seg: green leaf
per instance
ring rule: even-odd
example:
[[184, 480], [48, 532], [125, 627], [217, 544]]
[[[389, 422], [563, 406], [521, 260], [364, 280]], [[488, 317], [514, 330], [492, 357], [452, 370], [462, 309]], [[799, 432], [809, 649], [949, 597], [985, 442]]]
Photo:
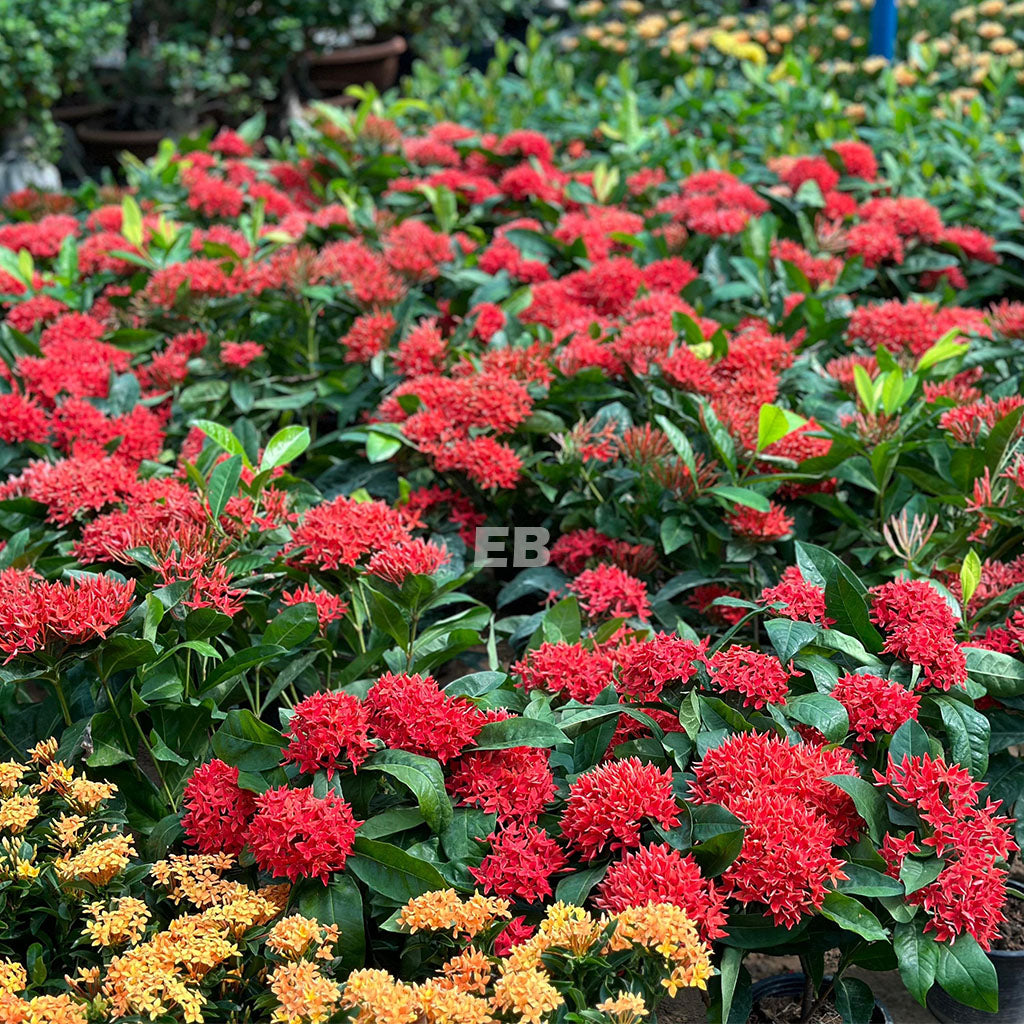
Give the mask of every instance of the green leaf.
[[415, 797], [423, 818], [435, 833], [443, 832], [452, 821], [453, 808], [445, 787], [443, 771], [437, 760], [401, 750], [385, 750], [375, 754], [360, 766], [360, 771], [378, 771], [387, 774], [409, 789]]
[[899, 873], [907, 895], [917, 891], [934, 882], [945, 866], [944, 862], [936, 857], [930, 857], [923, 859], [909, 856], [904, 859]]
[[660, 528], [660, 538], [665, 554], [670, 554], [691, 540], [693, 536], [692, 530], [683, 524], [678, 516], [671, 515], [662, 520]]
[[736, 987], [745, 954], [742, 950], [732, 947], [727, 947], [723, 950], [719, 966], [721, 978], [721, 1022], [729, 1022]]
[[447, 883], [434, 865], [425, 860], [419, 859], [400, 848], [391, 844], [368, 839], [357, 834], [353, 853], [346, 865], [373, 893], [402, 906], [411, 899], [428, 891], [448, 888]]
[[382, 594], [372, 589], [368, 589], [370, 601], [370, 616], [372, 624], [387, 634], [403, 649], [409, 645], [409, 631], [407, 617], [394, 601]]
[[988, 768], [990, 736], [990, 725], [987, 717], [970, 705], [948, 696], [935, 696], [942, 718], [949, 735], [953, 760], [968, 770], [975, 779], [982, 780]]
[[497, 815], [489, 814], [477, 808], [458, 808], [454, 813], [452, 821], [440, 837], [441, 846], [447, 856], [454, 862], [460, 864], [479, 861], [482, 854], [481, 845], [494, 830]]
[[858, 978], [845, 976], [836, 983], [835, 994], [835, 1004], [844, 1024], [871, 1024], [875, 1011], [875, 998], [869, 986]]
[[889, 756], [893, 763], [900, 765], [905, 757], [914, 758], [930, 753], [931, 747], [927, 733], [916, 720], [911, 719], [904, 723], [892, 736], [889, 747]]
[[955, 338], [963, 332], [958, 328], [954, 328], [943, 336], [921, 355], [916, 368], [916, 372], [921, 373], [942, 362], [965, 354], [969, 348], [969, 344], [956, 342]]
[[241, 442], [233, 432], [227, 427], [209, 420], [195, 420], [193, 425], [222, 448], [231, 454], [239, 456], [246, 468], [253, 469], [252, 465]]
[[743, 829], [738, 829], [734, 831], [717, 833], [692, 848], [691, 853], [695, 861], [700, 865], [702, 873], [709, 877], [721, 874], [738, 856], [743, 844]]
[[927, 994], [934, 984], [939, 958], [939, 944], [930, 936], [923, 933], [921, 924], [916, 921], [895, 924], [893, 936], [894, 946], [901, 977], [909, 992], [922, 1006], [926, 1005]]
[[302, 602], [284, 608], [269, 624], [264, 633], [262, 643], [267, 646], [277, 646], [287, 650], [295, 648], [311, 636], [318, 628], [319, 622], [315, 605], [309, 602]]
[[727, 485], [720, 485], [711, 488], [709, 492], [722, 500], [727, 507], [736, 504], [746, 506], [761, 512], [768, 512], [770, 508], [769, 500], [763, 495], [751, 489]]
[[236, 494], [242, 470], [242, 458], [238, 455], [234, 455], [215, 466], [210, 475], [207, 490], [211, 516], [215, 521], [222, 515], [229, 500]]
[[821, 908], [820, 913], [837, 924], [845, 930], [853, 932], [870, 941], [883, 941], [888, 938], [888, 934], [874, 914], [858, 900], [839, 892], [834, 891], [827, 894]]
[[728, 934], [720, 940], [723, 946], [728, 946], [759, 951], [795, 942], [807, 929], [812, 918], [809, 914], [794, 928], [774, 925], [771, 921], [760, 915], [734, 913], [729, 915], [728, 921], [724, 927]]
[[899, 896], [904, 895], [904, 888], [900, 881], [872, 868], [853, 862], [849, 862], [843, 865], [843, 872], [849, 877], [838, 884], [838, 890], [846, 894], [872, 897]]
[[475, 740], [475, 748], [481, 750], [495, 750], [524, 747], [549, 748], [569, 740], [563, 731], [552, 723], [533, 718], [515, 717], [501, 721], [488, 723], [482, 727]]
[[818, 628], [810, 623], [792, 620], [786, 617], [767, 619], [763, 625], [780, 660], [785, 663], [789, 662], [801, 649], [817, 639]]
[[655, 419], [667, 436], [671, 445], [682, 460], [690, 475], [695, 487], [698, 476], [694, 451], [689, 440], [679, 427], [662, 414], [658, 414]]
[[141, 248], [143, 241], [143, 220], [141, 210], [133, 196], [125, 195], [122, 202], [122, 221], [121, 234], [131, 245], [137, 248]]
[[833, 775], [827, 777], [827, 781], [834, 783], [851, 797], [859, 814], [866, 822], [869, 834], [876, 843], [880, 843], [888, 827], [889, 821], [882, 792], [870, 783], [858, 776], [850, 775]]
[[761, 452], [790, 433], [805, 425], [808, 421], [803, 417], [789, 410], [770, 404], [761, 405], [759, 413], [757, 451]]
[[555, 895], [555, 899], [575, 906], [582, 906], [592, 889], [602, 881], [608, 869], [608, 865], [602, 865], [594, 867], [587, 868], [564, 877], [557, 884]]
[[952, 944], [940, 944], [935, 979], [949, 995], [959, 1002], [976, 1009], [993, 1013], [997, 1012], [999, 1007], [997, 976], [992, 962], [970, 934], [962, 934]]
[[813, 693], [789, 698], [783, 708], [784, 714], [791, 719], [819, 730], [831, 742], [841, 742], [849, 729], [848, 714], [845, 707], [833, 697], [820, 693]]
[[1024, 695], [1024, 664], [1007, 654], [967, 646], [964, 650], [966, 659], [968, 674], [971, 679], [985, 687], [987, 694], [997, 698], [1014, 697]]
[[279, 731], [259, 720], [247, 709], [235, 709], [230, 711], [213, 737], [212, 744], [214, 754], [226, 763], [247, 772], [262, 772], [278, 766], [281, 762], [285, 739]]
[[578, 600], [574, 596], [560, 600], [545, 613], [541, 623], [541, 627], [545, 641], [552, 643], [574, 643], [579, 639], [581, 631], [581, 620]]
[[723, 833], [731, 833], [742, 829], [742, 823], [729, 811], [724, 807], [718, 804], [701, 804], [692, 807], [692, 833], [695, 841], [702, 841]]
[[367, 435], [366, 446], [367, 461], [372, 464], [384, 462], [401, 449], [403, 443], [395, 437], [370, 430]]
[[260, 462], [260, 472], [269, 471], [292, 462], [307, 449], [311, 441], [309, 429], [303, 426], [294, 425], [283, 428], [271, 438], [266, 447]]
[[418, 808], [406, 807], [396, 807], [375, 815], [365, 821], [360, 827], [360, 834], [370, 839], [378, 839], [420, 827], [425, 823], [423, 817]]
[[334, 955], [342, 960], [338, 971], [347, 972], [360, 968], [365, 960], [365, 935], [362, 899], [358, 886], [352, 878], [346, 875], [335, 875], [326, 886], [318, 879], [304, 879], [297, 883], [291, 894], [291, 909], [306, 917], [315, 918], [320, 925], [337, 925], [340, 933], [339, 941], [334, 948]]
[[976, 551], [972, 548], [965, 557], [961, 565], [960, 576], [962, 595], [962, 602], [965, 608], [979, 585], [982, 571], [981, 561]]
[[155, 659], [157, 655], [156, 649], [152, 643], [144, 639], [123, 634], [117, 634], [106, 639], [99, 649], [98, 666], [100, 677], [106, 680], [118, 672], [135, 668]]
[[227, 659], [208, 675], [199, 687], [200, 693], [211, 689], [220, 683], [236, 678], [249, 670], [285, 652], [285, 648], [277, 645], [265, 645], [242, 649]]
[[865, 598], [866, 588], [854, 573], [829, 550], [798, 540], [795, 545], [798, 565], [806, 581], [824, 588], [828, 615], [835, 620], [833, 630], [859, 639], [869, 651], [880, 651], [883, 644], [882, 638], [875, 626], [871, 623]]

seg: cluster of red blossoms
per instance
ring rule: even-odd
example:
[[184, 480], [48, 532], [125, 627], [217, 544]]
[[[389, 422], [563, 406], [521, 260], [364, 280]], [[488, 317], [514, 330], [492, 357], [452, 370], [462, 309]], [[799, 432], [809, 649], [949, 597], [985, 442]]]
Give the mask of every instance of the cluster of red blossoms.
[[945, 863], [936, 880], [908, 895], [909, 903], [923, 906], [930, 918], [924, 930], [934, 932], [937, 941], [951, 940], [964, 933], [972, 935], [985, 950], [990, 948], [1003, 916], [1007, 870], [997, 865], [1018, 849], [1009, 831], [1014, 819], [996, 814], [1002, 803], [989, 799], [981, 806], [977, 798], [985, 783], [974, 781], [965, 769], [926, 754], [916, 757], [905, 756], [899, 764], [890, 759], [885, 773], [875, 772], [877, 785], [887, 787], [893, 801], [920, 819], [919, 827], [903, 835], [886, 834], [882, 850], [891, 875], [898, 878], [906, 858], [926, 853], [944, 858]]
[[275, 876], [293, 880], [316, 877], [326, 883], [333, 872], [343, 870], [353, 847], [357, 822], [349, 805], [333, 792], [318, 798], [310, 788], [275, 787], [259, 795], [239, 787], [239, 770], [215, 759], [196, 770], [186, 786], [184, 796], [185, 813], [181, 821], [188, 841], [202, 852], [238, 854], [247, 845], [251, 850], [259, 867]]
[[920, 667], [922, 671], [918, 689], [932, 687], [943, 690], [965, 686], [967, 681], [966, 659], [963, 648], [955, 636], [959, 623], [949, 604], [938, 591], [926, 581], [901, 579], [876, 587], [872, 592], [871, 619], [885, 631], [885, 650]]
[[120, 623], [132, 606], [135, 587], [135, 580], [125, 582], [106, 575], [85, 575], [73, 577], [67, 582], [45, 580], [32, 569], [9, 568], [0, 571], [0, 649], [8, 655], [7, 660], [51, 646], [86, 643], [91, 640], [104, 637]]
[[697, 803], [721, 803], [745, 825], [742, 851], [721, 878], [725, 893], [743, 904], [765, 905], [776, 924], [791, 927], [819, 908], [836, 881], [844, 879], [843, 862], [834, 851], [859, 835], [863, 824], [850, 798], [828, 778], [835, 775], [857, 775], [849, 751], [803, 743], [792, 746], [779, 737], [748, 732], [733, 736], [707, 753], [696, 767], [691, 798]]

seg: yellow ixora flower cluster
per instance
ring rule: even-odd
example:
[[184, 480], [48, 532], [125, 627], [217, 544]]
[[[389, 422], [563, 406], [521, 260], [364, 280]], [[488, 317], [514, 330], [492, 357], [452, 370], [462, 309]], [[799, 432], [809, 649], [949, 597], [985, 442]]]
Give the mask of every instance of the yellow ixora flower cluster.
[[[174, 856], [154, 865], [151, 874], [175, 904], [191, 903], [190, 910], [146, 936], [152, 913], [144, 902], [133, 897], [119, 897], [110, 903], [94, 902], [87, 908], [91, 920], [84, 926], [93, 946], [117, 951], [103, 967], [80, 971], [76, 977], [66, 979], [78, 996], [88, 1001], [95, 1017], [113, 1021], [135, 1016], [152, 1021], [169, 1014], [189, 1024], [202, 1022], [208, 998], [206, 979], [216, 970], [218, 984], [230, 990], [241, 982], [242, 936], [280, 916], [288, 900], [288, 886], [269, 886], [257, 891], [223, 876], [236, 865], [233, 858], [223, 855]], [[337, 929], [323, 929], [303, 918], [287, 918], [268, 934], [268, 948], [304, 952], [315, 943], [318, 956], [336, 940]], [[311, 1024], [327, 1017], [289, 1015], [272, 1018], [290, 1024]], [[284, 979], [280, 983], [281, 992], [295, 1004], [296, 997]], [[315, 1001], [315, 979], [306, 979], [311, 999]]]
[[890, 72], [895, 83], [903, 87], [943, 81], [947, 88], [982, 84], [1003, 65], [1017, 71], [1019, 81], [1024, 81], [1024, 54], [1015, 37], [1024, 24], [1024, 0], [984, 0], [958, 8], [937, 31], [927, 5], [915, 0], [901, 0], [901, 49], [908, 52], [905, 59], [890, 66], [886, 59], [868, 54], [868, 12], [874, 0], [834, 0], [816, 5], [811, 11], [783, 1], [759, 11], [693, 16], [684, 4], [667, 11], [661, 2], [647, 6], [639, 0], [586, 0], [572, 9], [581, 25], [578, 36], [568, 36], [563, 43], [570, 50], [587, 43], [616, 56], [652, 48], [664, 57], [679, 56], [698, 66], [716, 62], [718, 53], [755, 66], [783, 60], [790, 51], [807, 57], [821, 74], [843, 80], [858, 76], [871, 79]]
[[0, 880], [33, 881], [50, 867], [61, 885], [69, 890], [81, 889], [83, 883], [104, 887], [126, 867], [136, 852], [130, 838], [121, 833], [117, 826], [91, 820], [92, 816], [118, 793], [115, 785], [76, 775], [74, 769], [57, 760], [58, 742], [52, 738], [35, 745], [25, 763], [14, 761], [0, 762]]
[[[347, 978], [340, 1005], [357, 1012], [356, 1024], [489, 1024], [512, 1015], [519, 1024], [542, 1024], [565, 1003], [551, 964], [553, 953], [570, 960], [632, 949], [640, 957], [656, 960], [664, 973], [661, 984], [670, 995], [685, 987], [705, 988], [712, 971], [708, 950], [685, 912], [672, 904], [651, 904], [596, 918], [585, 909], [559, 902], [551, 906], [531, 937], [511, 948], [505, 957], [489, 956], [472, 944], [442, 966], [438, 977], [424, 984], [407, 984], [380, 970], [358, 970]], [[452, 890], [440, 890], [412, 899], [399, 914], [399, 924], [410, 931], [446, 931], [468, 943], [483, 934], [489, 926], [508, 917], [508, 903], [476, 895], [464, 901]], [[597, 1006], [613, 1024], [636, 1024], [648, 1015], [648, 1006], [641, 995], [625, 990]], [[628, 983], [628, 970], [618, 966], [617, 977]]]

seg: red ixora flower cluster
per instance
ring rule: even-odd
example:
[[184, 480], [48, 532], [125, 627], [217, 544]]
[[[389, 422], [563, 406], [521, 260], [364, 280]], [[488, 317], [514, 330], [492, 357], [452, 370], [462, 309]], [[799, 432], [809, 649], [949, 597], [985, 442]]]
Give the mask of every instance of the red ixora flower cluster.
[[[499, 823], [518, 822], [528, 825], [535, 822], [555, 796], [557, 789], [549, 764], [550, 751], [542, 748], [515, 747], [501, 750], [470, 751], [450, 763], [446, 789], [463, 804], [478, 807], [488, 813], [496, 813]], [[506, 711], [491, 711], [486, 714], [489, 721], [499, 721], [510, 717]]]
[[778, 737], [749, 732], [731, 737], [707, 753], [695, 769], [695, 780], [691, 785], [693, 802], [722, 804], [745, 825], [743, 846], [738, 857], [721, 878], [726, 893], [742, 903], [765, 904], [776, 924], [792, 928], [807, 914], [819, 908], [835, 882], [846, 877], [834, 849], [857, 837], [863, 825], [850, 798], [827, 778], [832, 775], [857, 774], [848, 751], [803, 744], [791, 745]]
[[672, 634], [658, 633], [648, 640], [631, 643], [620, 648], [615, 653], [615, 659], [619, 666], [617, 688], [621, 696], [640, 702], [653, 702], [659, 698], [666, 684], [675, 680], [685, 684], [696, 672], [696, 661], [703, 653], [707, 641], [697, 643]]
[[0, 571], [0, 649], [8, 655], [7, 662], [19, 654], [30, 653], [51, 645], [84, 643], [105, 636], [120, 623], [131, 607], [135, 588], [135, 580], [123, 581], [104, 575], [84, 575], [73, 577], [68, 581], [46, 581], [32, 569], [11, 568]]
[[293, 532], [292, 539], [282, 553], [296, 564], [316, 566], [321, 569], [335, 570], [344, 566], [353, 567], [373, 552], [411, 541], [412, 535], [401, 512], [380, 501], [359, 501], [343, 496], [311, 508]]
[[884, 650], [903, 660], [919, 665], [923, 670], [919, 689], [932, 687], [943, 690], [965, 686], [967, 681], [966, 659], [962, 646], [956, 641], [955, 633], [959, 623], [949, 604], [938, 591], [926, 581], [899, 579], [872, 589], [871, 619], [886, 633]]
[[744, 696], [743, 705], [759, 709], [768, 704], [784, 705], [789, 692], [790, 671], [775, 657], [735, 643], [727, 648], [722, 648], [704, 661], [713, 687], [720, 690], [738, 692]]
[[917, 718], [921, 698], [897, 682], [866, 673], [851, 674], [847, 673], [839, 677], [830, 695], [840, 702], [847, 711], [850, 729], [857, 743], [873, 742], [883, 736], [892, 734], [907, 721]]
[[812, 623], [828, 628], [836, 621], [826, 616], [826, 603], [824, 589], [806, 580], [797, 566], [789, 566], [784, 571], [779, 583], [774, 586], [764, 588], [760, 596], [760, 601], [766, 605], [781, 604], [781, 608], [769, 608], [769, 614]]
[[527, 691], [538, 689], [553, 695], [565, 695], [570, 699], [588, 704], [612, 682], [614, 664], [611, 658], [601, 650], [588, 648], [583, 643], [545, 642], [540, 647], [527, 651], [522, 659], [510, 665], [510, 672], [519, 677], [519, 684]]
[[569, 591], [577, 596], [582, 610], [593, 619], [605, 617], [634, 617], [647, 621], [651, 614], [646, 584], [616, 566], [602, 563], [593, 569], [584, 570], [568, 586]]
[[256, 810], [256, 794], [238, 787], [239, 769], [218, 759], [213, 759], [195, 770], [184, 788], [183, 802], [187, 812], [182, 816], [182, 825], [188, 843], [204, 853], [223, 852], [234, 855], [240, 853], [245, 845], [247, 828]]
[[302, 771], [311, 774], [324, 769], [329, 781], [337, 769], [351, 766], [354, 771], [373, 749], [373, 743], [369, 736], [370, 716], [367, 707], [354, 695], [343, 693], [321, 693], [308, 697], [296, 704], [285, 735], [290, 741], [284, 752], [284, 761], [297, 763]]
[[678, 823], [679, 806], [673, 792], [671, 771], [661, 771], [654, 765], [642, 763], [634, 757], [604, 764], [583, 774], [572, 783], [562, 821], [562, 832], [566, 839], [580, 850], [584, 859], [591, 860], [606, 848], [612, 851], [640, 846], [640, 827], [645, 818], [655, 821], [664, 828], [674, 828]]
[[620, 860], [612, 864], [597, 890], [596, 905], [613, 913], [621, 912], [629, 907], [665, 902], [680, 906], [697, 925], [705, 942], [711, 942], [725, 935], [725, 899], [712, 881], [703, 878], [698, 866], [691, 855], [684, 855], [665, 843], [640, 846], [623, 854]]
[[988, 799], [982, 807], [977, 797], [986, 784], [974, 781], [965, 769], [926, 754], [916, 757], [905, 756], [898, 765], [890, 757], [885, 774], [875, 771], [876, 785], [887, 787], [895, 802], [920, 817], [921, 826], [902, 837], [886, 833], [882, 851], [892, 877], [898, 877], [905, 858], [926, 851], [946, 860], [936, 880], [908, 895], [908, 902], [923, 906], [930, 918], [924, 930], [934, 932], [937, 941], [948, 941], [963, 933], [971, 934], [986, 951], [996, 936], [1006, 896], [1007, 870], [997, 865], [1018, 848], [1009, 831], [1014, 819], [996, 814], [1002, 802]]
[[331, 791], [325, 797], [317, 797], [310, 788], [294, 789], [283, 786], [268, 790], [257, 798], [255, 812], [246, 834], [246, 840], [260, 868], [278, 877], [286, 877], [291, 880], [318, 877], [325, 885], [333, 872], [343, 870], [354, 845], [357, 822], [348, 803]]
[[435, 680], [430, 676], [385, 673], [369, 690], [366, 700], [373, 732], [389, 747], [406, 750], [437, 759], [443, 764], [456, 757], [471, 743], [487, 720], [470, 701], [460, 697], [453, 698], [441, 692]]
[[188, 843], [203, 852], [224, 852], [236, 855], [246, 846], [251, 849], [259, 867], [276, 876], [295, 880], [316, 877], [326, 884], [332, 872], [343, 870], [353, 847], [357, 824], [350, 806], [333, 792], [318, 798], [310, 788], [276, 787], [258, 796], [238, 786], [239, 769], [216, 759], [196, 769], [185, 788], [183, 825]]
[[503, 898], [517, 897], [534, 904], [552, 894], [551, 877], [566, 865], [567, 859], [557, 842], [543, 829], [520, 823], [510, 823], [489, 836], [490, 850], [479, 866], [469, 868], [474, 879], [487, 892]]
[[737, 536], [754, 543], [766, 543], [781, 540], [790, 534], [794, 525], [794, 519], [786, 513], [783, 507], [770, 501], [768, 511], [762, 511], [746, 506], [737, 506], [727, 519], [728, 525]]

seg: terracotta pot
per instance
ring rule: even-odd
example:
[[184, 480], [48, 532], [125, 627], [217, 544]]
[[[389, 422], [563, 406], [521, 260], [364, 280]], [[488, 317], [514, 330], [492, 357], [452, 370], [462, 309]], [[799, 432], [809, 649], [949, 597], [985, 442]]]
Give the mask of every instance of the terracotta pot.
[[324, 53], [307, 53], [306, 60], [311, 85], [324, 97], [335, 96], [343, 93], [351, 85], [372, 85], [382, 92], [397, 82], [400, 58], [407, 48], [406, 40], [399, 35], [383, 42], [345, 48]]
[[143, 160], [150, 158], [156, 154], [161, 141], [168, 133], [162, 129], [133, 130], [118, 129], [108, 127], [98, 120], [91, 120], [75, 125], [75, 132], [89, 160], [103, 166], [117, 166], [121, 153], [126, 151]]
[[[801, 973], [789, 973], [764, 979], [753, 984], [750, 991], [754, 1006], [762, 999], [772, 997], [791, 997], [798, 1001], [803, 996], [805, 976]], [[894, 1024], [893, 1018], [882, 1004], [876, 1001], [875, 1010], [871, 1019], [871, 1024]]]
[[106, 100], [90, 101], [80, 97], [71, 97], [52, 108], [51, 112], [55, 120], [71, 126], [74, 126], [84, 121], [96, 119], [107, 113], [113, 108], [113, 104]]

